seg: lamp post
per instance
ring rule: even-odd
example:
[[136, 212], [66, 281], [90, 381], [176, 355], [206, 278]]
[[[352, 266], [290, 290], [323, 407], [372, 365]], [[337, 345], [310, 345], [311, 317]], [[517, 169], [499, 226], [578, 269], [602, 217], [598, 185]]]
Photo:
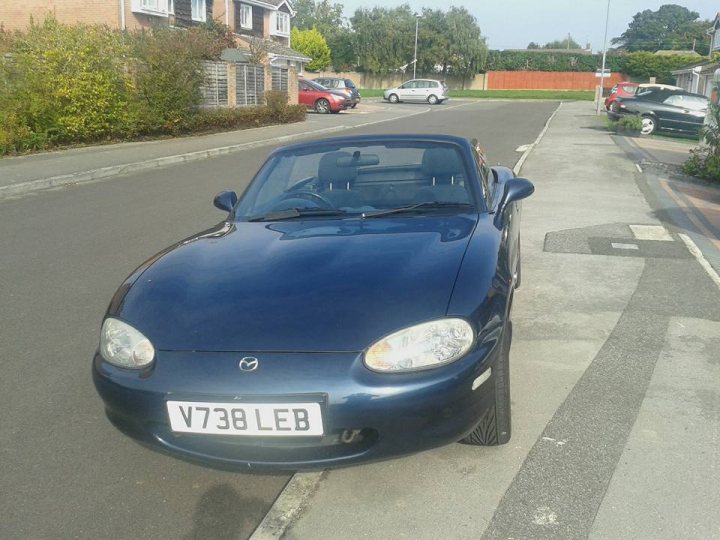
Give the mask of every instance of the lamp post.
[[610, 7], [610, 0], [608, 0], [607, 7], [605, 27], [605, 31], [603, 45], [603, 50], [602, 65], [600, 77], [600, 89], [597, 103], [596, 114], [600, 114], [600, 109], [603, 95], [605, 72], [606, 61], [607, 45], [607, 38], [609, 17]]
[[420, 17], [416, 16], [416, 20], [415, 41], [414, 53], [413, 68], [413, 79], [417, 78], [416, 77], [417, 54], [418, 32], [419, 18]]

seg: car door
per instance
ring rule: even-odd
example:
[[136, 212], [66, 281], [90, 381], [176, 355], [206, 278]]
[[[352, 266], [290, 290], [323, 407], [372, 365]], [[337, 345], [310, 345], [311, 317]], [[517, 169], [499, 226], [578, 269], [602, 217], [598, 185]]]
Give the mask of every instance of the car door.
[[671, 108], [665, 113], [667, 117], [667, 121], [665, 125], [668, 129], [691, 133], [697, 133], [703, 124], [708, 106], [708, 101], [704, 97], [684, 94], [677, 94], [666, 99], [664, 104]]
[[309, 107], [313, 107], [317, 97], [317, 93], [313, 87], [304, 81], [299, 81], [299, 93], [298, 99], [300, 104]]
[[414, 92], [416, 91], [416, 85], [417, 81], [411, 80], [413, 81], [408, 81], [401, 85], [398, 89], [398, 96], [401, 101], [413, 101]]

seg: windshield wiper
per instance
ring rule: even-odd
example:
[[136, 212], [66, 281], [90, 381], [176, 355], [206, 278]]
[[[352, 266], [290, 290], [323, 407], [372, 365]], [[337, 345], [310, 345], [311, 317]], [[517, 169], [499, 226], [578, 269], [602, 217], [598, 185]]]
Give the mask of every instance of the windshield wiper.
[[362, 218], [372, 218], [385, 216], [394, 214], [405, 213], [421, 212], [428, 209], [450, 209], [454, 208], [461, 209], [473, 208], [474, 204], [466, 203], [442, 202], [437, 202], [429, 201], [401, 207], [362, 214]]
[[292, 219], [300, 217], [313, 217], [336, 216], [346, 215], [345, 211], [337, 209], [307, 208], [292, 208], [284, 210], [248, 217], [248, 222], [270, 221], [274, 221]]

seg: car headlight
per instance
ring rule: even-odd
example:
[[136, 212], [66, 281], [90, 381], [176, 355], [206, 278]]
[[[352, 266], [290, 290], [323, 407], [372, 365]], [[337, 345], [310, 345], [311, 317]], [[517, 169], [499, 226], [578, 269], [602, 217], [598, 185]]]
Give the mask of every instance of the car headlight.
[[100, 340], [100, 353], [105, 360], [117, 366], [128, 368], [145, 368], [154, 360], [155, 354], [154, 348], [150, 341], [141, 333], [128, 324], [114, 318], [107, 318], [102, 325]]
[[380, 372], [399, 372], [433, 368], [450, 363], [460, 358], [470, 350], [474, 340], [474, 332], [469, 323], [463, 319], [449, 318], [419, 324], [396, 332], [378, 341], [367, 350], [364, 356], [365, 365], [372, 370]]

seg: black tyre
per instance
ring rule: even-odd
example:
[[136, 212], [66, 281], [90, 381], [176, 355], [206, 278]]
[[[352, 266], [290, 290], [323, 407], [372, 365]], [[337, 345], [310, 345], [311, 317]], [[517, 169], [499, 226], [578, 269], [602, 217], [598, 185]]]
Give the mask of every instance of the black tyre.
[[388, 99], [390, 102], [391, 103], [398, 103], [399, 101], [399, 99], [397, 95], [395, 94], [391, 94]]
[[428, 96], [427, 100], [430, 105], [434, 105], [438, 103], [438, 99], [437, 96], [433, 95], [429, 95], [431, 96]]
[[351, 108], [355, 109], [357, 105], [357, 103], [353, 103], [355, 104], [352, 104]]
[[495, 364], [492, 368], [493, 372], [490, 380], [484, 384], [493, 384], [494, 404], [484, 411], [476, 428], [460, 442], [467, 444], [483, 446], [494, 446], [507, 443], [511, 436], [511, 412], [510, 389], [509, 354], [512, 336], [512, 323], [508, 321], [500, 344], [501, 349]]
[[315, 111], [322, 114], [326, 114], [331, 112], [330, 105], [329, 101], [323, 98], [319, 98], [315, 103]]
[[644, 115], [642, 118], [642, 122], [641, 135], [650, 135], [657, 130], [657, 120], [655, 117], [648, 115]]

